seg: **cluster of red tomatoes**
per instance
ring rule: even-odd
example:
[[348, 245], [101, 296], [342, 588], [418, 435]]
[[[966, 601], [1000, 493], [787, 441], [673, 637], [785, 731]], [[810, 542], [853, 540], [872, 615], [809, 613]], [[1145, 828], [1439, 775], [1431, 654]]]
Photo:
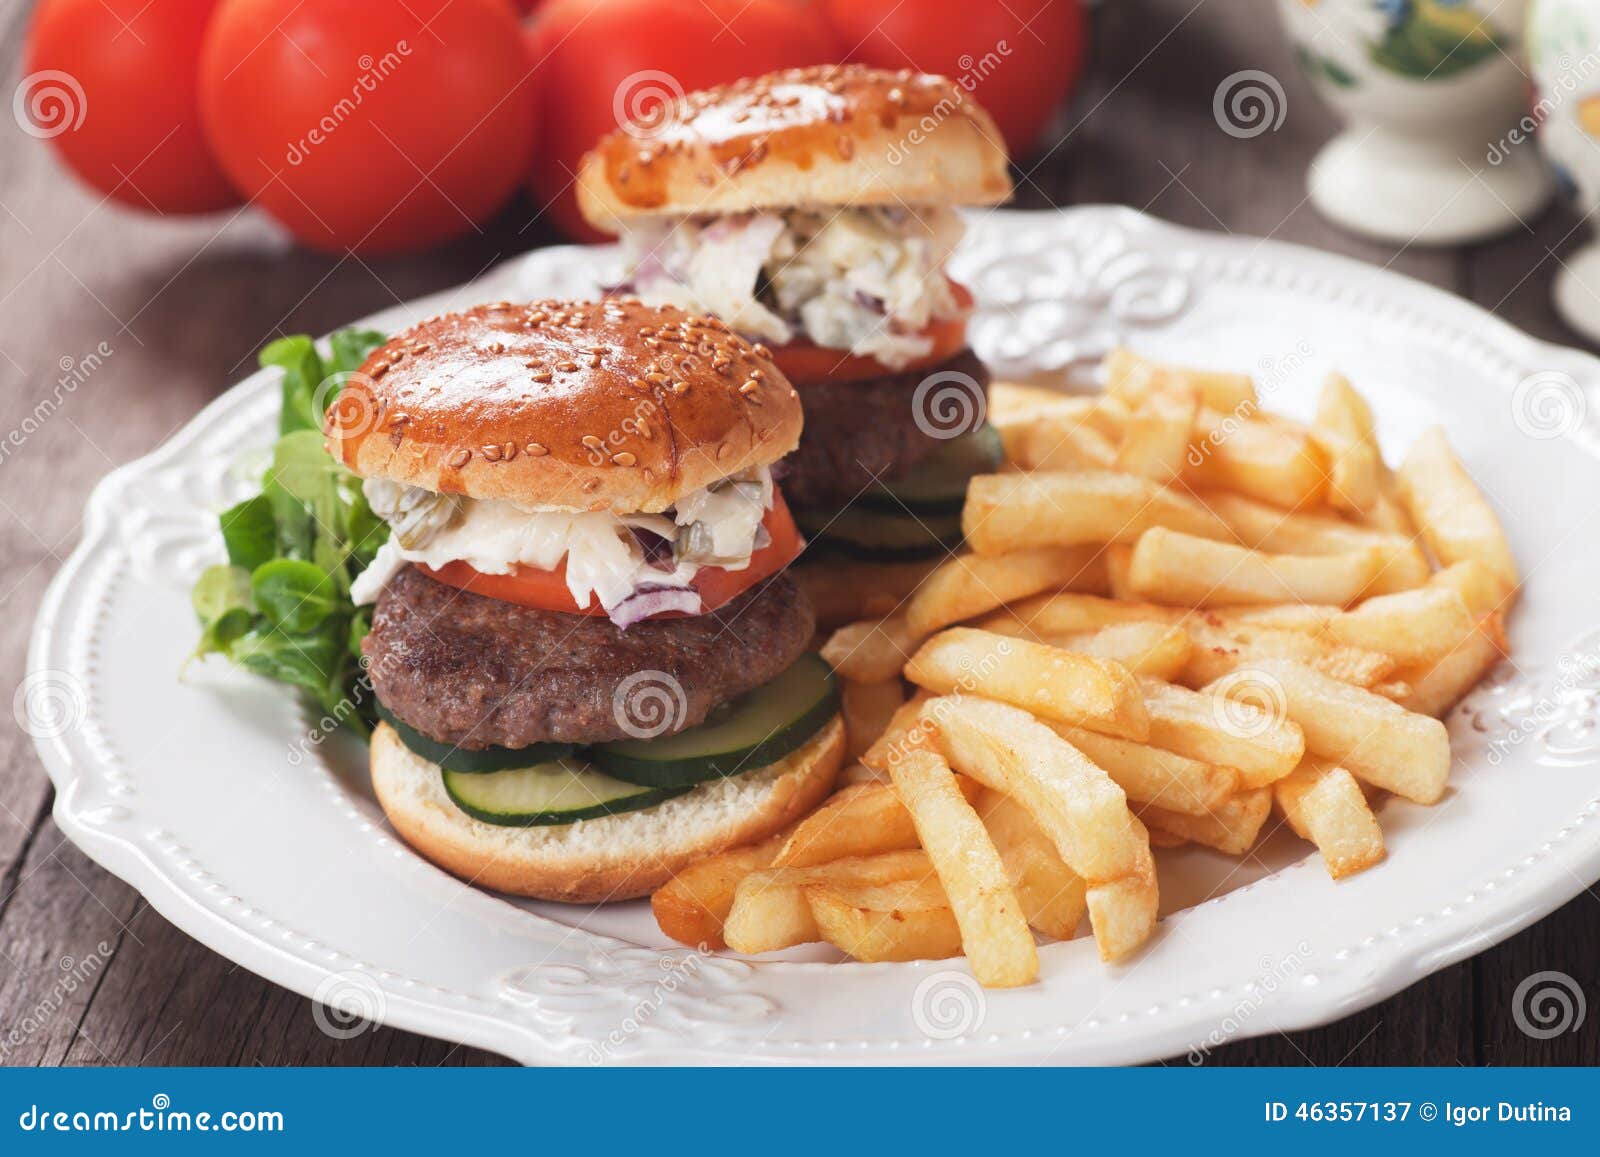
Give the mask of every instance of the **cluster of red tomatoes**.
[[209, 212], [248, 202], [266, 211], [309, 246], [366, 253], [423, 247], [469, 230], [497, 211], [524, 181], [561, 227], [574, 236], [592, 237], [577, 212], [570, 185], [579, 157], [595, 140], [652, 99], [787, 67], [847, 60], [966, 77], [1018, 155], [1034, 142], [1079, 72], [1083, 33], [1079, 0], [582, 0], [41, 0], [34, 17], [17, 104], [85, 182], [120, 202], [163, 213]]

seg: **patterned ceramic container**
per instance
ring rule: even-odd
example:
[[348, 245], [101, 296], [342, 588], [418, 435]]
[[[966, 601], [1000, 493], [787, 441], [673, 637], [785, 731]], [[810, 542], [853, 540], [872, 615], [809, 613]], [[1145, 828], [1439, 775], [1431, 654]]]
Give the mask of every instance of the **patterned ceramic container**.
[[1499, 233], [1540, 210], [1550, 193], [1549, 177], [1532, 150], [1504, 151], [1502, 144], [1527, 109], [1527, 80], [1521, 65], [1523, 24], [1529, 0], [1279, 0], [1280, 11], [1302, 66], [1322, 96], [1344, 117], [1348, 126], [1317, 156], [1308, 177], [1311, 200], [1321, 212], [1346, 228], [1393, 242], [1451, 244]]
[[[1600, 210], [1600, 7], [1591, 0], [1536, 0], [1530, 17], [1528, 45], [1537, 98], [1513, 145], [1525, 147], [1527, 130], [1536, 128], [1539, 144], [1555, 169], [1560, 186], [1571, 198], [1577, 211], [1586, 217]], [[1564, 260], [1554, 285], [1555, 303], [1566, 320], [1590, 338], [1600, 342], [1600, 246], [1592, 241]]]

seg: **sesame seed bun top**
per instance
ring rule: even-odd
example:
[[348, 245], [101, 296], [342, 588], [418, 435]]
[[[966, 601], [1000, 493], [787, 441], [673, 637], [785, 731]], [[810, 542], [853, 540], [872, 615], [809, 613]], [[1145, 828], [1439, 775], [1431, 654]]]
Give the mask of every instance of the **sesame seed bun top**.
[[328, 451], [358, 474], [475, 498], [508, 500], [523, 505], [622, 513], [663, 511], [684, 494], [751, 467], [772, 463], [795, 449], [803, 420], [797, 394], [762, 346], [745, 341], [718, 321], [625, 298], [599, 302], [497, 303], [426, 320], [378, 347], [347, 383], [323, 420]]
[[940, 76], [843, 64], [779, 72], [689, 94], [656, 107], [647, 121], [633, 121], [605, 137], [583, 158], [578, 175], [578, 202], [588, 221], [614, 233], [640, 218], [841, 205], [997, 204], [1009, 199], [1012, 190], [1003, 140], [991, 117], [965, 89]]

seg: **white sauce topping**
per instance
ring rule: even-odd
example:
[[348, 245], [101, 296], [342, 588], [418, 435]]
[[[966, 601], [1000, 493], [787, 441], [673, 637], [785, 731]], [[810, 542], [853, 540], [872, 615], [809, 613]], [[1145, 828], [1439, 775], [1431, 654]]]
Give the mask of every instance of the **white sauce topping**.
[[[415, 562], [435, 569], [460, 560], [482, 574], [507, 574], [520, 565], [550, 571], [566, 558], [566, 585], [579, 608], [588, 608], [595, 599], [608, 613], [643, 586], [687, 587], [701, 564], [668, 555], [653, 566], [630, 528], [640, 528], [673, 542], [681, 528], [700, 522], [714, 545], [719, 567], [735, 571], [747, 567], [773, 494], [770, 472], [763, 466], [749, 476], [748, 485], [722, 483], [684, 496], [672, 512], [660, 515], [525, 509], [505, 501], [461, 500], [461, 510], [450, 523], [408, 549], [393, 537], [378, 551], [371, 565], [351, 583], [352, 600], [359, 605], [374, 601], [381, 590], [404, 566]], [[363, 486], [380, 517], [391, 505], [383, 488], [395, 485], [386, 480], [368, 479]]]
[[[622, 237], [634, 292], [646, 302], [716, 315], [743, 335], [782, 344], [802, 334], [819, 345], [873, 358], [896, 369], [930, 353], [930, 340], [918, 334], [933, 321], [956, 316], [960, 311], [942, 269], [966, 229], [958, 213], [943, 207], [917, 210], [868, 207], [819, 212], [800, 209], [709, 218], [683, 218], [639, 227]], [[756, 297], [763, 279], [771, 289], [763, 300]]]

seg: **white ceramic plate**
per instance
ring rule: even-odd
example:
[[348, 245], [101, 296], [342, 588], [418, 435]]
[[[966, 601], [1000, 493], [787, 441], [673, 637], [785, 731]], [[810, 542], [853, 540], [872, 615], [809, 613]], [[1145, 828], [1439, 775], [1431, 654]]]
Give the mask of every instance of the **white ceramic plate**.
[[[1529, 925], [1600, 877], [1596, 647], [1600, 644], [1600, 436], [1586, 414], [1600, 361], [1534, 341], [1462, 301], [1394, 275], [1296, 247], [1183, 231], [1119, 208], [1043, 214], [995, 213], [979, 219], [956, 272], [979, 296], [978, 348], [1002, 373], [1043, 372], [1086, 362], [1119, 340], [1160, 356], [1254, 373], [1272, 408], [1304, 415], [1325, 371], [1338, 365], [1374, 400], [1391, 459], [1427, 426], [1440, 422], [1502, 513], [1528, 581], [1511, 627], [1517, 656], [1449, 718], [1457, 759], [1449, 796], [1431, 810], [1390, 799], [1381, 809], [1390, 855], [1383, 866], [1335, 886], [1306, 846], [1278, 836], [1242, 864], [1200, 850], [1165, 855], [1160, 865], [1165, 917], [1150, 946], [1128, 967], [1102, 967], [1089, 938], [1043, 947], [1041, 980], [1025, 990], [981, 993], [960, 962], [866, 966], [809, 949], [775, 960], [702, 955], [667, 943], [641, 903], [592, 909], [507, 901], [460, 884], [397, 842], [369, 794], [359, 745], [340, 735], [322, 744], [286, 691], [215, 663], [177, 676], [196, 633], [185, 590], [203, 564], [221, 556], [212, 514], [246, 492], [275, 427], [275, 381], [260, 373], [218, 399], [162, 449], [108, 476], [90, 498], [83, 541], [51, 588], [36, 626], [25, 695], [43, 759], [57, 787], [56, 819], [72, 840], [197, 940], [275, 982], [376, 1020], [536, 1062], [1135, 1062], [1202, 1049], [1229, 1037], [1315, 1026], [1370, 1004]], [[607, 252], [569, 248], [538, 252], [458, 291], [388, 311], [363, 323], [389, 329], [441, 309], [494, 298], [585, 293]]]

